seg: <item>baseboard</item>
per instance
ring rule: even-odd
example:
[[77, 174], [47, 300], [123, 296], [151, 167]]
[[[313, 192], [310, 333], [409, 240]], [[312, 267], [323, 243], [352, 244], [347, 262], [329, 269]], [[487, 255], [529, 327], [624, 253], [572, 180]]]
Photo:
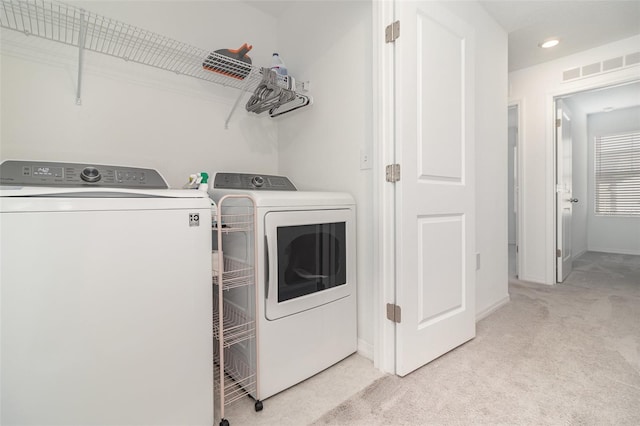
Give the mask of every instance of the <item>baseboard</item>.
[[506, 296], [482, 311], [476, 313], [476, 322], [477, 322], [485, 318], [503, 306], [510, 302], [510, 296], [507, 294]]
[[522, 281], [526, 282], [531, 283], [546, 285], [554, 285], [554, 283], [547, 283], [543, 278], [528, 276], [517, 276], [519, 277], [515, 280], [518, 281]]
[[587, 249], [586, 249], [577, 253], [573, 253], [572, 255], [572, 259], [574, 259], [574, 260], [578, 258], [587, 252]]
[[590, 252], [598, 252], [615, 254], [634, 255], [640, 255], [640, 251], [638, 250], [617, 249], [592, 247], [589, 247], [588, 250]]
[[357, 353], [370, 360], [373, 361], [374, 355], [373, 345], [361, 339], [358, 339], [357, 346]]

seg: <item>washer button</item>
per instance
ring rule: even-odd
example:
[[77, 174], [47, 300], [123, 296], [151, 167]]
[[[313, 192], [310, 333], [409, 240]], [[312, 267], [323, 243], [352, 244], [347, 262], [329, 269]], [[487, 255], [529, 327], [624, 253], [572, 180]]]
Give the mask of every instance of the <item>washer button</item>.
[[98, 169], [94, 167], [86, 167], [82, 170], [81, 175], [81, 179], [87, 182], [92, 183], [97, 182], [101, 179], [101, 175]]

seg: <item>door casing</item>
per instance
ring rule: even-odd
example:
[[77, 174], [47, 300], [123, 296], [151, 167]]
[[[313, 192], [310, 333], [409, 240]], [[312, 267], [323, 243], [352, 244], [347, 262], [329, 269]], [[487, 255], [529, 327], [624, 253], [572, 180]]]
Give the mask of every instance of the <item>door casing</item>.
[[[562, 88], [548, 91], [545, 96], [545, 110], [546, 148], [545, 163], [546, 167], [545, 184], [545, 243], [545, 268], [544, 283], [553, 286], [556, 282], [556, 217], [555, 198], [556, 194], [555, 177], [555, 165], [557, 160], [555, 150], [555, 132], [556, 128], [555, 99], [586, 91], [605, 88], [612, 86], [640, 81], [636, 69], [632, 67], [615, 72], [606, 73], [586, 79], [564, 84]], [[527, 234], [521, 234], [520, 247], [524, 248], [527, 244]], [[527, 258], [524, 250], [522, 254], [521, 273], [525, 272], [522, 268], [526, 266]], [[521, 132], [520, 145], [522, 151], [527, 142], [524, 137], [524, 132]], [[526, 192], [526, 180], [522, 179], [521, 192]], [[526, 119], [522, 121], [523, 126], [527, 126]], [[520, 229], [525, 229], [525, 222]], [[521, 217], [523, 223], [525, 218]]]

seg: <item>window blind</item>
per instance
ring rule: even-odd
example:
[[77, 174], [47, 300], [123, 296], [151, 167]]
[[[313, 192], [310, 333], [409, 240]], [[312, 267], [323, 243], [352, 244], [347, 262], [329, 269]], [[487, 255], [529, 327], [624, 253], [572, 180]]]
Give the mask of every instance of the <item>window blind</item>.
[[609, 136], [598, 136], [595, 140], [595, 213], [599, 215], [640, 215], [640, 132], [631, 133]]

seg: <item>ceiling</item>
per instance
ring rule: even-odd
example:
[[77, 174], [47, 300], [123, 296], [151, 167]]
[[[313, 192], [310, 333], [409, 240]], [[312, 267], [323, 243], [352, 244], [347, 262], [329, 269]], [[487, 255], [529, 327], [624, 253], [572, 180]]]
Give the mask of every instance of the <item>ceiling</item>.
[[[640, 33], [640, 1], [636, 0], [565, 1], [493, 0], [482, 0], [481, 4], [490, 15], [508, 32], [509, 52], [508, 58], [510, 71], [521, 69], [592, 48], [636, 35]], [[538, 48], [539, 43], [551, 37], [558, 37], [562, 43], [551, 49]]]
[[[484, 9], [508, 32], [509, 52], [509, 71], [517, 70], [636, 35], [640, 34], [640, 0], [533, 0], [479, 0]], [[247, 3], [275, 17], [279, 17], [296, 0], [249, 0]], [[542, 49], [538, 47], [539, 43], [551, 37], [558, 37], [562, 42], [553, 49]]]
[[633, 107], [640, 105], [640, 82], [626, 84], [581, 92], [565, 97], [565, 99], [569, 101], [570, 105], [576, 105], [587, 114], [601, 113], [605, 112], [605, 108], [616, 110]]
[[[499, 0], [482, 0], [481, 4], [508, 33], [508, 59], [510, 72], [576, 53], [619, 40], [640, 34], [640, 0], [596, 1], [581, 1], [565, 0], [561, 1]], [[636, 83], [573, 94], [567, 98], [588, 114], [602, 112], [604, 108], [620, 109], [640, 105], [640, 85]], [[553, 48], [545, 49], [538, 47], [539, 43], [551, 37], [558, 37], [562, 43]]]
[[[535, 65], [640, 34], [640, 0], [479, 0], [482, 6], [508, 34], [508, 54], [509, 72]], [[583, 108], [595, 113], [608, 105], [617, 109], [640, 104], [639, 85], [628, 85], [624, 87], [576, 95], [575, 102], [585, 103]], [[252, 0], [247, 3], [278, 18], [296, 0]], [[537, 44], [551, 37], [558, 37], [562, 42], [552, 49], [541, 49]]]

